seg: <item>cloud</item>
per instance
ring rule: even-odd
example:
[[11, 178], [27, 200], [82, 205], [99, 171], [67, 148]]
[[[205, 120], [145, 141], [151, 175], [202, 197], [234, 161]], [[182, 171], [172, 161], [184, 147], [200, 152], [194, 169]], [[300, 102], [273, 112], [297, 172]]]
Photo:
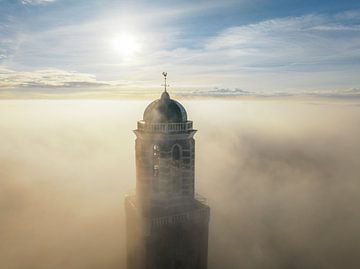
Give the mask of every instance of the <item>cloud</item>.
[[326, 97], [330, 98], [334, 98], [349, 99], [360, 98], [360, 89], [358, 88], [354, 88], [350, 89], [340, 90], [327, 91], [323, 91], [311, 92], [307, 95], [311, 96]]
[[236, 88], [235, 89], [223, 88], [219, 88], [215, 87], [214, 89], [208, 90], [198, 90], [189, 92], [179, 93], [180, 96], [194, 96], [213, 97], [218, 97], [237, 96], [253, 96], [255, 93], [240, 89]]
[[272, 19], [253, 24], [228, 28], [215, 37], [211, 38], [205, 46], [208, 52], [227, 52], [223, 56], [229, 61], [233, 57], [232, 63], [237, 60], [242, 60], [237, 63], [241, 66], [258, 67], [259, 69], [274, 68], [289, 69], [291, 70], [296, 69], [296, 66], [305, 65], [309, 67], [330, 63], [336, 64], [331, 68], [337, 68], [338, 65], [349, 63], [351, 59], [349, 57], [360, 58], [360, 25], [354, 20], [351, 25], [347, 20], [341, 19], [335, 16], [315, 14], [296, 17], [289, 17]]
[[21, 3], [25, 5], [33, 5], [46, 4], [55, 2], [57, 0], [21, 0]]
[[250, 91], [244, 90], [237, 88], [232, 89], [230, 88], [218, 88], [216, 87], [208, 90], [206, 89], [191, 91], [186, 91], [178, 93], [179, 96], [190, 97], [222, 97], [226, 98], [231, 97], [245, 97], [276, 98], [287, 97], [302, 98], [306, 97], [317, 98], [323, 98], [346, 99], [360, 99], [360, 89], [356, 88], [339, 90], [318, 90], [296, 91], [288, 90], [290, 91], [278, 91], [274, 90], [260, 91]]
[[0, 99], [22, 99], [26, 98], [33, 99], [40, 98], [55, 99], [64, 98], [68, 99], [75, 98], [75, 99], [82, 98], [131, 98], [138, 97], [142, 98], [150, 96], [154, 98], [154, 94], [158, 95], [159, 91], [159, 86], [153, 87], [149, 87], [146, 82], [137, 80], [131, 81], [119, 79], [115, 80], [99, 80], [95, 75], [71, 71], [67, 71], [56, 69], [47, 69], [31, 71], [18, 71], [5, 68], [0, 66]]
[[277, 18], [246, 25], [230, 27], [204, 40], [202, 48], [192, 49], [177, 49], [166, 53], [167, 58], [177, 66], [184, 78], [188, 75], [197, 74], [204, 76], [208, 75], [207, 81], [212, 83], [221, 88], [235, 88], [239, 87], [259, 91], [274, 89], [299, 91], [307, 89], [319, 88], [323, 89], [336, 88], [350, 88], [359, 87], [360, 81], [357, 74], [360, 70], [360, 23], [356, 17], [342, 14], [331, 15], [317, 14], [304, 15], [306, 16]]
[[[29, 98], [36, 98], [46, 94], [48, 98], [55, 98], [68, 97], [79, 98], [79, 96], [71, 96], [71, 93], [83, 92], [83, 97], [90, 93], [92, 97], [129, 97], [127, 96], [138, 97], [152, 96], [160, 91], [158, 86], [147, 86], [147, 82], [139, 81], [134, 81], [130, 82], [125, 80], [98, 80], [94, 75], [72, 71], [67, 71], [56, 69], [47, 69], [32, 71], [18, 71], [12, 70], [2, 67], [0, 70], [0, 90], [2, 91], [0, 98], [20, 98], [24, 97]], [[286, 97], [301, 98], [306, 97], [317, 98], [360, 99], [360, 88], [324, 90], [325, 89], [313, 90], [282, 90], [268, 89], [260, 91], [254, 91], [237, 88], [205, 87], [195, 90], [189, 86], [187, 87], [171, 89], [172, 92], [178, 96], [185, 97], [216, 97], [220, 98], [237, 97], [279, 98]], [[31, 92], [31, 96], [26, 94]]]
[[15, 88], [77, 88], [82, 87], [86, 88], [91, 87], [95, 87], [108, 86], [112, 85], [111, 82], [105, 82], [97, 81], [94, 75], [66, 71], [54, 69], [40, 70], [29, 72], [23, 72], [15, 71], [3, 68], [4, 69], [0, 69], [0, 88], [8, 89]]
[[[167, 67], [180, 77], [179, 81], [183, 81], [188, 84], [190, 80], [196, 85], [224, 88], [244, 88], [254, 91], [263, 91], [272, 89], [287, 90], [310, 90], [314, 88], [328, 89], [333, 88], [350, 88], [359, 87], [360, 81], [357, 74], [360, 70], [360, 23], [356, 17], [338, 13], [334, 15], [318, 14], [311, 14], [302, 16], [277, 18], [244, 25], [228, 27], [214, 35], [198, 39], [193, 47], [178, 47], [171, 49], [160, 49], [154, 53], [144, 56], [145, 62]], [[182, 37], [177, 36], [180, 43]], [[165, 58], [167, 63], [163, 64]]]

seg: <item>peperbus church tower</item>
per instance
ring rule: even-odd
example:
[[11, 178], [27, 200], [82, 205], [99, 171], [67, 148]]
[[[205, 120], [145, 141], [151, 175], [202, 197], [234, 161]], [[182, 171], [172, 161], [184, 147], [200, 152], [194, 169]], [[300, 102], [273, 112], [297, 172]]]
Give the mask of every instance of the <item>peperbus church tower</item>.
[[125, 197], [127, 249], [127, 269], [207, 269], [208, 238], [208, 230], [210, 209], [202, 198], [195, 194], [194, 166], [195, 152], [195, 146], [193, 122], [188, 120], [186, 111], [182, 105], [171, 98], [167, 90], [166, 78], [167, 74], [164, 71], [165, 89], [160, 98], [149, 104], [144, 113], [143, 120], [138, 121], [136, 132], [136, 194]]

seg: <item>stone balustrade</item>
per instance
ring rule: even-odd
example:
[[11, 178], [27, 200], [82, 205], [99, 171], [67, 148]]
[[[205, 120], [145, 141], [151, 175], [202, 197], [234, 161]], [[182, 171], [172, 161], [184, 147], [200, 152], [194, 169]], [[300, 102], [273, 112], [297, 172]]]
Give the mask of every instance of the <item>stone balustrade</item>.
[[193, 122], [189, 121], [181, 123], [148, 123], [144, 121], [138, 121], [137, 125], [138, 131], [157, 132], [169, 133], [174, 132], [179, 132], [192, 130], [193, 126]]

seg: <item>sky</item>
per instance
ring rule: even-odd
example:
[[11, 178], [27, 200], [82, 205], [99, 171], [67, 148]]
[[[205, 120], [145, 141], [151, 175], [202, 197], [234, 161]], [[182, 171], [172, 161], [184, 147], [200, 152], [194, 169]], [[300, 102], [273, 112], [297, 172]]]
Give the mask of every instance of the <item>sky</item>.
[[279, 96], [307, 95], [344, 98], [360, 98], [360, 1], [309, 1], [262, 0], [216, 1], [212, 0], [192, 1], [161, 1], [33, 0], [0, 0], [0, 98], [67, 97], [91, 97], [142, 96], [161, 91], [162, 78], [161, 73], [167, 70], [171, 91], [179, 95], [188, 96]]

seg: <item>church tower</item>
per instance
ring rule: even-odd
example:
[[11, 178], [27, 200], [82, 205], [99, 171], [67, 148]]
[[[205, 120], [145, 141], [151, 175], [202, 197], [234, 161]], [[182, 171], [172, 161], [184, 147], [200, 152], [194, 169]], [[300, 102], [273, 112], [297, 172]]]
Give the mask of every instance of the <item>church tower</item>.
[[165, 84], [165, 90], [162, 94], [160, 99], [156, 100], [149, 104], [144, 113], [143, 120], [138, 121], [136, 132], [136, 194], [125, 197], [127, 245], [127, 269], [207, 269], [209, 208], [205, 203], [205, 199], [199, 197], [195, 192], [194, 170], [195, 146], [193, 122], [188, 120], [186, 111], [180, 103], [172, 99], [167, 91], [166, 77], [168, 73], [164, 72]]

